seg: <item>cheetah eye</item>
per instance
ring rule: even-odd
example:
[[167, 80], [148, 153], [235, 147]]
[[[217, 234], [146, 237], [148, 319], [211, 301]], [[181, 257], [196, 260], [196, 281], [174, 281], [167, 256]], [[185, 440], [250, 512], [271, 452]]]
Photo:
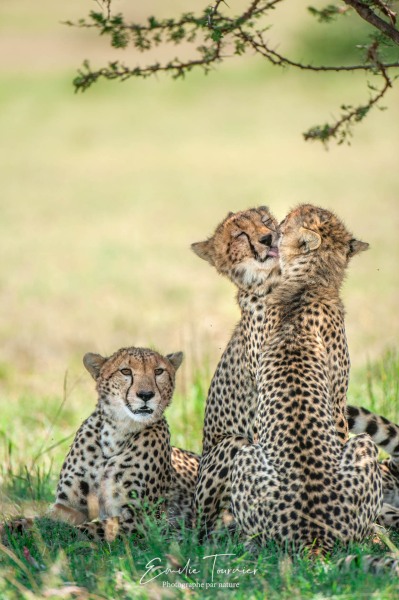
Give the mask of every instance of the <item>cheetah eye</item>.
[[132, 373], [131, 369], [127, 368], [122, 368], [124, 369], [120, 369], [120, 371], [123, 375], [127, 376], [131, 376], [132, 374]]
[[158, 376], [162, 374], [165, 370], [166, 369], [160, 368], [156, 368], [154, 372], [156, 376]]
[[241, 237], [242, 236], [246, 236], [246, 233], [242, 231], [237, 233], [236, 233], [231, 236], [235, 239], [237, 239]]
[[274, 224], [274, 220], [271, 218], [264, 218], [266, 219], [262, 219], [262, 224], [270, 230], [274, 232], [276, 232], [276, 227]]

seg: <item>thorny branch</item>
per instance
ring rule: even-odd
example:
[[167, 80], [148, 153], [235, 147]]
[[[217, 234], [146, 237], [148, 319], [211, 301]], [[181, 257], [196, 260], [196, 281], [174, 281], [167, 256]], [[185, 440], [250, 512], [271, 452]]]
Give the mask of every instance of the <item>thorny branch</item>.
[[225, 3], [227, 7], [228, 6], [225, 0], [216, 0], [215, 6], [211, 7], [211, 8], [208, 14], [208, 19], [207, 24], [209, 28], [213, 28], [214, 19], [218, 11], [219, 6], [221, 3]]
[[344, 143], [352, 135], [350, 127], [353, 123], [359, 122], [364, 119], [372, 107], [377, 104], [392, 86], [392, 83], [383, 67], [381, 71], [384, 81], [384, 85], [381, 90], [377, 91], [378, 93], [371, 97], [368, 103], [362, 106], [354, 107], [342, 105], [343, 114], [332, 126], [327, 124], [322, 127], [316, 126], [303, 134], [305, 140], [317, 139], [325, 143], [332, 138], [338, 138], [338, 144]]
[[[257, 34], [257, 40], [243, 31], [241, 31], [241, 35], [244, 41], [250, 45], [258, 53], [262, 55], [275, 65], [284, 66], [291, 66], [302, 70], [319, 72], [320, 71], [326, 72], [331, 71], [339, 72], [342, 71], [354, 71], [358, 70], [369, 71], [375, 71], [376, 67], [376, 64], [372, 62], [353, 65], [337, 65], [333, 66], [321, 65], [319, 66], [310, 64], [306, 64], [295, 61], [283, 56], [269, 46], [267, 42], [265, 41], [262, 33]], [[399, 67], [399, 61], [394, 61], [396, 62], [384, 63], [383, 67], [387, 69], [395, 67]]]
[[95, 71], [91, 71], [89, 64], [85, 61], [84, 66], [88, 72], [85, 75], [87, 79], [87, 83], [86, 87], [88, 87], [98, 79], [102, 77], [106, 79], [119, 79], [124, 81], [130, 78], [139, 76], [144, 78], [158, 72], [171, 72], [174, 78], [184, 77], [186, 71], [198, 66], [200, 66], [206, 71], [210, 69], [212, 64], [220, 59], [220, 49], [221, 45], [219, 42], [214, 45], [213, 50], [208, 52], [208, 57], [182, 62], [177, 58], [164, 65], [157, 63], [142, 68], [138, 67], [132, 69], [118, 62], [109, 63], [108, 67]]
[[380, 1], [373, 2], [390, 18], [391, 23], [388, 23], [371, 10], [370, 5], [373, 3], [357, 0], [344, 0], [345, 3], [355, 9], [359, 16], [377, 29], [386, 36], [391, 39], [394, 43], [399, 45], [399, 31], [395, 26], [396, 13], [392, 12], [386, 4]]
[[[388, 75], [388, 71], [399, 67], [399, 60], [386, 62], [379, 56], [379, 47], [393, 42], [399, 46], [399, 31], [396, 27], [396, 14], [385, 0], [343, 0], [347, 6], [328, 5], [322, 11], [309, 6], [309, 11], [321, 22], [327, 23], [353, 8], [360, 17], [377, 29], [379, 37], [370, 42], [363, 62], [352, 65], [313, 65], [291, 59], [278, 52], [265, 39], [265, 23], [260, 21], [268, 16], [284, 0], [251, 0], [241, 14], [232, 17], [226, 0], [216, 0], [198, 15], [191, 13], [182, 14], [178, 19], [159, 19], [150, 16], [145, 24], [126, 22], [122, 14], [112, 14], [111, 7], [112, 0], [96, 0], [102, 12], [91, 11], [88, 19], [80, 19], [77, 23], [67, 22], [68, 25], [97, 30], [100, 35], [108, 35], [114, 48], [124, 48], [131, 45], [142, 53], [161, 44], [178, 45], [184, 42], [195, 48], [196, 55], [184, 61], [178, 58], [163, 63], [158, 62], [144, 66], [129, 67], [119, 61], [111, 62], [105, 67], [94, 71], [86, 60], [74, 81], [75, 91], [84, 91], [101, 78], [112, 80], [117, 79], [124, 81], [133, 77], [148, 77], [161, 72], [170, 73], [173, 78], [182, 78], [193, 69], [202, 69], [206, 74], [217, 64], [234, 55], [242, 55], [249, 49], [275, 65], [316, 72], [352, 72], [362, 70], [382, 77], [383, 86], [380, 90], [369, 86], [374, 93], [367, 104], [356, 107], [341, 105], [343, 114], [333, 125], [315, 126], [303, 135], [306, 140], [318, 140], [324, 143], [333, 138], [342, 143], [350, 138], [352, 125], [362, 120], [390, 89], [395, 78]], [[375, 10], [379, 11], [388, 21], [376, 14]]]

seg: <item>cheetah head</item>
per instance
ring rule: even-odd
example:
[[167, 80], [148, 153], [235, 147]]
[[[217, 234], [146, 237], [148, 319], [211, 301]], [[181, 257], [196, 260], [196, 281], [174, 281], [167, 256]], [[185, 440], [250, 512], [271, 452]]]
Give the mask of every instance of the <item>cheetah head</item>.
[[218, 272], [226, 276], [241, 289], [254, 291], [265, 283], [279, 278], [279, 266], [277, 244], [277, 222], [265, 206], [235, 213], [230, 213], [218, 226], [214, 234], [208, 240], [192, 244], [191, 248], [201, 258], [207, 261], [216, 268]]
[[173, 395], [175, 380], [175, 374], [183, 359], [183, 354], [179, 352], [164, 356], [150, 349], [130, 347], [121, 349], [108, 358], [103, 357], [99, 354], [89, 353], [84, 356], [83, 363], [96, 382], [99, 396], [99, 405], [103, 411], [110, 418], [128, 425], [132, 421], [145, 427], [159, 420], [170, 403]]
[[340, 284], [349, 261], [356, 254], [368, 248], [368, 244], [355, 239], [340, 220], [330, 211], [304, 203], [291, 211], [282, 222], [279, 227], [279, 253], [282, 275], [283, 279], [294, 281], [306, 279], [307, 283], [315, 283], [319, 285]]

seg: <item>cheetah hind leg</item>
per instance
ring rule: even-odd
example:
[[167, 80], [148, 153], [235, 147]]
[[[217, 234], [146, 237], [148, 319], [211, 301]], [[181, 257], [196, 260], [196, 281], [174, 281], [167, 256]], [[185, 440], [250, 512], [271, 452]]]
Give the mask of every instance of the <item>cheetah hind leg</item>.
[[48, 515], [51, 519], [64, 522], [73, 525], [80, 525], [88, 520], [88, 514], [80, 511], [69, 506], [64, 505], [59, 503], [55, 503], [51, 508]]
[[384, 527], [398, 531], [399, 531], [399, 509], [387, 503], [384, 503], [380, 512], [378, 516], [377, 522]]
[[349, 526], [351, 530], [349, 541], [361, 541], [373, 532], [373, 525], [381, 511], [383, 494], [382, 487], [382, 475], [377, 460], [378, 450], [371, 438], [366, 434], [361, 434], [349, 440], [344, 446], [340, 467], [340, 472], [345, 493], [349, 494], [349, 500], [348, 507], [343, 507], [343, 519]]
[[[382, 574], [385, 572], [390, 571], [399, 577], [399, 554], [396, 552], [387, 552], [384, 556], [366, 555], [361, 556], [357, 555], [350, 555], [338, 561], [337, 565], [341, 570], [348, 571], [353, 568], [360, 568], [363, 572], [375, 574]], [[385, 527], [399, 529], [399, 509], [388, 504], [384, 503], [378, 518], [378, 525]], [[376, 526], [376, 540], [380, 543], [388, 543], [381, 535], [380, 527]]]
[[201, 458], [198, 477], [195, 494], [195, 513], [200, 532], [199, 537], [200, 541], [212, 533], [216, 526], [220, 516], [223, 520], [225, 511], [230, 509], [231, 505], [231, 475], [234, 458], [243, 446], [250, 443], [246, 438], [239, 436], [230, 436], [225, 438], [205, 454]]
[[0, 523], [0, 540], [6, 540], [9, 536], [20, 535], [33, 529], [38, 518], [36, 517], [17, 517]]
[[[89, 520], [88, 514], [71, 507], [59, 503], [55, 503], [50, 508], [47, 513], [43, 516], [51, 521], [61, 522], [73, 526], [78, 527]], [[0, 523], [0, 539], [6, 531], [7, 532], [12, 535], [17, 534], [32, 530], [37, 522], [41, 520], [41, 517], [18, 517], [7, 521]], [[94, 519], [97, 515], [92, 516]]]
[[253, 542], [264, 544], [268, 538], [268, 518], [271, 506], [275, 504], [276, 499], [280, 493], [280, 487], [277, 473], [268, 460], [263, 449], [260, 445], [253, 445], [242, 448], [237, 454], [235, 458], [232, 473], [232, 502], [233, 514], [237, 521], [238, 526], [242, 529], [245, 535], [251, 538]]
[[390, 552], [383, 556], [367, 555], [363, 556], [355, 555], [350, 555], [338, 561], [336, 566], [341, 570], [347, 572], [354, 567], [360, 569], [366, 573], [371, 573], [375, 575], [380, 575], [389, 571], [393, 572], [397, 576], [399, 576], [399, 557], [396, 553]]

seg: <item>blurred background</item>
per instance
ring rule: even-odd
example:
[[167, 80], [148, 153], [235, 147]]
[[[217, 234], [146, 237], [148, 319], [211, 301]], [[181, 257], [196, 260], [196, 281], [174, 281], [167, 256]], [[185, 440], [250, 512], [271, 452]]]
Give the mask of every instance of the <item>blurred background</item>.
[[[2, 437], [21, 445], [19, 431], [24, 431], [24, 446], [32, 445], [33, 431], [48, 432], [48, 444], [72, 433], [82, 418], [90, 414], [95, 402], [94, 384], [80, 362], [85, 351], [108, 354], [125, 345], [150, 345], [165, 353], [183, 349], [187, 358], [178, 379], [178, 399], [174, 414], [174, 441], [200, 449], [200, 434], [190, 439], [187, 410], [200, 432], [204, 393], [238, 316], [233, 287], [190, 251], [190, 243], [206, 238], [227, 212], [267, 203], [280, 220], [298, 202], [311, 202], [336, 211], [357, 237], [371, 244], [370, 250], [353, 260], [343, 292], [347, 313], [347, 330], [354, 373], [395, 345], [398, 336], [399, 178], [399, 84], [382, 103], [388, 110], [375, 110], [356, 128], [351, 147], [305, 143], [301, 132], [339, 115], [339, 106], [368, 100], [366, 74], [309, 74], [275, 68], [250, 55], [231, 59], [207, 76], [195, 72], [182, 82], [163, 77], [122, 83], [99, 83], [83, 94], [74, 94], [72, 81], [81, 62], [88, 57], [95, 68], [116, 57], [132, 65], [148, 59], [129, 49], [114, 51], [94, 31], [67, 27], [61, 21], [77, 19], [100, 7], [93, 0], [41, 0], [2, 0], [0, 7], [0, 167], [1, 171], [0, 268], [0, 422]], [[269, 37], [284, 54], [314, 62], [359, 62], [356, 39], [363, 43], [364, 28], [350, 15], [333, 26], [318, 25], [306, 10], [307, 3], [285, 3], [275, 11]], [[140, 2], [114, 0], [113, 7], [138, 21], [150, 15], [169, 16], [204, 7], [193, 0]], [[244, 2], [230, 0], [224, 10], [236, 14]], [[179, 423], [186, 422], [184, 435], [179, 432]]]

